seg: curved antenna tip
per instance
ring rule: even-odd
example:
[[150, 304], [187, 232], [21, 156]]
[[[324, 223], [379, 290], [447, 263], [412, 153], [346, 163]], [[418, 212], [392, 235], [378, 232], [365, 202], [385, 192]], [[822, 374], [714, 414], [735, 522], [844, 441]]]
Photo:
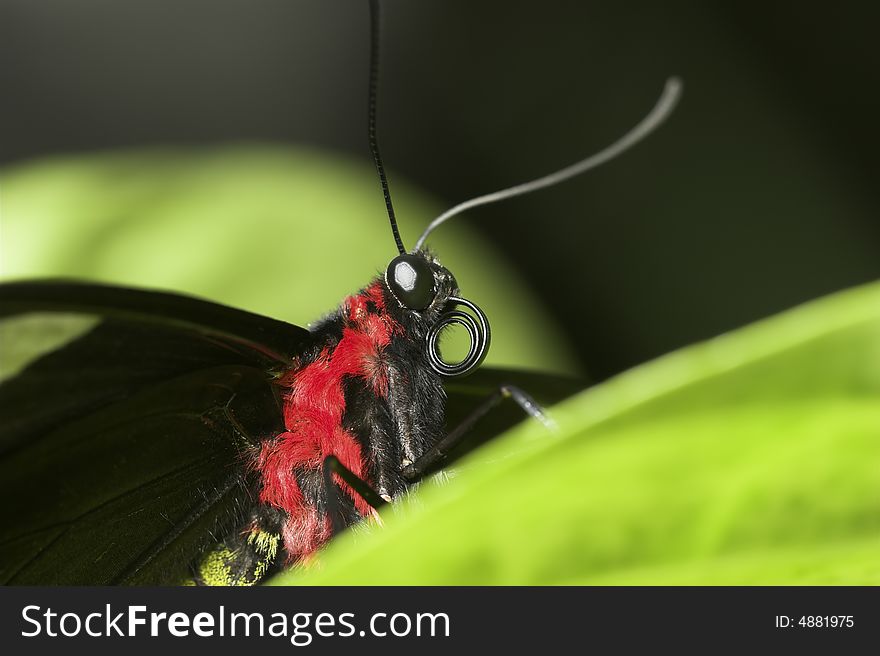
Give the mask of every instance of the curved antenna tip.
[[673, 75], [667, 78], [661, 98], [668, 97], [672, 99], [673, 105], [678, 102], [683, 92], [683, 87], [684, 85], [682, 79], [678, 76]]
[[678, 76], [670, 76], [666, 81], [662, 94], [651, 111], [635, 126], [623, 136], [603, 150], [562, 169], [530, 181], [465, 201], [451, 208], [433, 220], [424, 231], [415, 244], [414, 251], [419, 250], [431, 232], [452, 217], [470, 209], [525, 194], [555, 185], [599, 166], [617, 157], [638, 143], [658, 128], [672, 113], [682, 94], [683, 84]]

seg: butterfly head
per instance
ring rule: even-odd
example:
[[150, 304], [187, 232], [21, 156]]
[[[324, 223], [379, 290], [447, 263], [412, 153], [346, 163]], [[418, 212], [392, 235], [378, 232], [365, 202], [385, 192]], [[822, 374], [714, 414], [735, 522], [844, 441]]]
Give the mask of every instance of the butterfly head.
[[[385, 285], [403, 312], [407, 314], [411, 322], [422, 328], [418, 332], [425, 335], [425, 346], [429, 364], [435, 372], [446, 377], [457, 377], [469, 373], [481, 364], [488, 351], [490, 336], [490, 330], [488, 320], [480, 308], [471, 302], [458, 296], [459, 292], [457, 281], [450, 271], [441, 265], [437, 259], [427, 251], [421, 250], [398, 255], [389, 263], [384, 276]], [[467, 355], [461, 362], [449, 363], [441, 357], [438, 343], [441, 332], [453, 324], [461, 325], [467, 332], [471, 342]], [[465, 312], [460, 307], [467, 307], [471, 313]]]

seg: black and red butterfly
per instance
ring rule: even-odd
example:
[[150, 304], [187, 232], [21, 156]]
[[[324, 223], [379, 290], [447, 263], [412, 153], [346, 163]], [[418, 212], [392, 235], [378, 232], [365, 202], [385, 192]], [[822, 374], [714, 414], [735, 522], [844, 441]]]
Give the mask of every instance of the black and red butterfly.
[[[214, 303], [174, 294], [70, 282], [23, 282], [0, 285], [0, 319], [11, 326], [29, 315], [90, 318], [91, 323], [59, 347], [37, 358], [0, 386], [0, 492], [4, 499], [0, 528], [0, 582], [11, 584], [252, 584], [280, 567], [305, 561], [336, 532], [376, 513], [377, 508], [400, 497], [410, 486], [445, 463], [469, 433], [478, 440], [504, 429], [526, 413], [546, 421], [540, 407], [523, 389], [541, 390], [544, 402], [553, 402], [578, 389], [576, 383], [538, 375], [478, 368], [490, 346], [489, 322], [477, 305], [461, 297], [457, 280], [423, 245], [429, 233], [452, 216], [473, 207], [555, 184], [606, 161], [648, 133], [668, 115], [679, 89], [673, 80], [653, 112], [629, 134], [606, 150], [549, 176], [458, 205], [431, 223], [412, 251], [407, 252], [398, 232], [374, 131], [378, 58], [378, 3], [373, 0], [369, 143], [378, 170], [398, 251], [386, 271], [309, 330]], [[460, 363], [445, 362], [438, 347], [439, 334], [456, 323], [470, 336], [470, 351]], [[488, 412], [509, 397], [521, 407]]]

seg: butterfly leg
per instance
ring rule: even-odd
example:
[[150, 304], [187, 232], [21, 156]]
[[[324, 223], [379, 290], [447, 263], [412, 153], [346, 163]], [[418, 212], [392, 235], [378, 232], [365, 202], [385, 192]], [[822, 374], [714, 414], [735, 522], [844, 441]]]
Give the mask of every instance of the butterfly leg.
[[341, 533], [346, 527], [343, 517], [342, 506], [340, 500], [340, 491], [332, 478], [335, 473], [369, 504], [373, 509], [377, 510], [387, 502], [365, 482], [343, 465], [336, 457], [331, 455], [324, 459], [322, 468], [323, 474], [323, 482], [326, 495], [327, 511], [331, 518], [333, 535]]
[[462, 442], [478, 421], [507, 399], [512, 400], [528, 415], [544, 424], [549, 429], [555, 429], [555, 425], [539, 404], [528, 394], [519, 388], [511, 385], [502, 384], [458, 425], [429, 450], [402, 471], [404, 478], [409, 481], [416, 481], [445, 460], [452, 449]]
[[[282, 518], [271, 516], [272, 510], [264, 507], [261, 515], [254, 517], [246, 530], [232, 534], [205, 554], [196, 565], [194, 577], [187, 584], [205, 586], [241, 586], [254, 585], [277, 567], [277, 558], [281, 545], [280, 527], [283, 522]], [[333, 536], [346, 529], [345, 513], [340, 495], [341, 491], [333, 479], [333, 473], [337, 475], [376, 510], [387, 502], [365, 482], [349, 470], [334, 456], [329, 456], [324, 459], [322, 467], [322, 483], [325, 491], [326, 511], [331, 519]], [[276, 526], [279, 530], [268, 530], [266, 526]]]

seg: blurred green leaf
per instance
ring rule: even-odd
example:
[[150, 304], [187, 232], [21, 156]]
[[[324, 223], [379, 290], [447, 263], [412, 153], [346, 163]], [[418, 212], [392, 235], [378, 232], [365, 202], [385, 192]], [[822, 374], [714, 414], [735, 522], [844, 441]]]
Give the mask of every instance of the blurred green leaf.
[[875, 284], [829, 297], [645, 365], [588, 391], [553, 409], [561, 431], [553, 436], [531, 421], [470, 456], [449, 485], [426, 484], [411, 501], [384, 512], [385, 527], [364, 527], [336, 539], [313, 569], [282, 574], [275, 583], [359, 584], [880, 584], [880, 285]]
[[[365, 157], [357, 161], [308, 149], [242, 145], [202, 150], [160, 149], [48, 159], [2, 171], [0, 186], [0, 269], [3, 278], [52, 277], [78, 278], [187, 292], [302, 325], [315, 321], [385, 268], [395, 251], [376, 174]], [[493, 344], [487, 363], [578, 374], [570, 349], [519, 271], [529, 272], [527, 265], [516, 269], [496, 254], [493, 246], [468, 227], [480, 215], [476, 213], [445, 225], [429, 243], [460, 282], [464, 295], [480, 305], [493, 323]], [[391, 172], [391, 184], [405, 243], [410, 246], [427, 223], [445, 208], [412, 190]]]

